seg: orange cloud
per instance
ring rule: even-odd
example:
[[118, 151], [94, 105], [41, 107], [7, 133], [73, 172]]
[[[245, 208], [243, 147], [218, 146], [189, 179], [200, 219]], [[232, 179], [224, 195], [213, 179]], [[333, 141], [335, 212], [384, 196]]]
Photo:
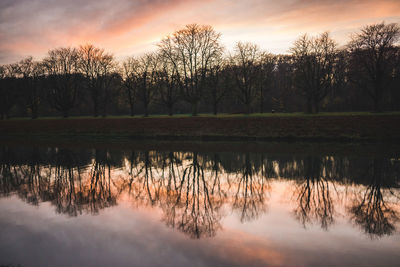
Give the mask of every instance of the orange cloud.
[[136, 1], [122, 0], [117, 1], [95, 0], [72, 0], [68, 1], [38, 0], [1, 1], [0, 6], [0, 64], [17, 60], [24, 56], [31, 55], [39, 58], [45, 55], [48, 50], [55, 47], [75, 45], [91, 42], [112, 52], [118, 57], [141, 53], [156, 48], [154, 44], [164, 36], [189, 23], [212, 24], [217, 31], [222, 32], [222, 41], [229, 49], [237, 40], [257, 42], [262, 47], [278, 54], [287, 51], [294, 39], [303, 32], [316, 33], [328, 30], [342, 43], [346, 41], [350, 32], [354, 32], [363, 25], [382, 21], [393, 22], [400, 22], [400, 2], [392, 0], [348, 0], [325, 0], [321, 1], [311, 0], [287, 0], [279, 1], [251, 0], [247, 1], [223, 0], [186, 1], [182, 0], [140, 0]]

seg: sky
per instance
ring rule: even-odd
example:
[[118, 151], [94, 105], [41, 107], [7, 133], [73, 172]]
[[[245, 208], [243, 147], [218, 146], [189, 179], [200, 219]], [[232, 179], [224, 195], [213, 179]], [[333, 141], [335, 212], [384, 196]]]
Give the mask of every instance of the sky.
[[191, 23], [206, 24], [213, 26], [216, 31], [222, 33], [221, 42], [229, 52], [237, 41], [252, 42], [258, 44], [262, 49], [272, 53], [287, 53], [294, 40], [304, 33], [315, 35], [328, 30], [334, 39], [342, 46], [350, 39], [351, 34], [357, 32], [363, 26], [384, 21], [400, 23], [400, 0], [261, 0], [112, 0], [0, 0], [0, 64], [8, 64], [29, 56], [39, 59], [43, 58], [49, 49], [91, 43], [112, 53], [119, 59], [156, 50], [157, 44], [162, 38]]

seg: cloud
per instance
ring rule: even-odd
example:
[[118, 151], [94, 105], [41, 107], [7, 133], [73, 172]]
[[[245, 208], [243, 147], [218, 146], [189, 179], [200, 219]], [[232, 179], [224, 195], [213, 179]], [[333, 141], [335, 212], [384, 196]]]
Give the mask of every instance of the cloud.
[[239, 40], [252, 41], [273, 52], [285, 52], [297, 35], [306, 32], [319, 32], [330, 29], [340, 41], [345, 41], [347, 35], [361, 26], [370, 23], [382, 21], [400, 21], [400, 2], [392, 0], [373, 1], [369, 0], [306, 0], [284, 0], [280, 1], [250, 0], [246, 1], [232, 0], [139, 0], [135, 1], [125, 0], [114, 1], [102, 0], [1, 0], [0, 5], [0, 63], [9, 63], [28, 55], [32, 55], [39, 58], [45, 55], [48, 49], [61, 46], [71, 46], [91, 42], [114, 53], [119, 57], [155, 49], [154, 44], [161, 38], [186, 24], [194, 22], [213, 25], [215, 29], [223, 33], [222, 40], [228, 48]]
[[33, 0], [1, 1], [0, 10], [0, 35], [4, 41], [0, 43], [0, 57], [5, 58], [10, 50], [17, 54], [40, 54], [53, 47], [73, 45], [82, 42], [93, 42], [112, 47], [112, 40], [139, 29], [149, 23], [163, 12], [167, 12], [172, 7], [178, 7], [186, 1], [180, 0], [163, 1], [157, 0], [121, 1], [93, 0], [79, 1], [75, 0], [65, 1], [46, 0], [42, 1]]

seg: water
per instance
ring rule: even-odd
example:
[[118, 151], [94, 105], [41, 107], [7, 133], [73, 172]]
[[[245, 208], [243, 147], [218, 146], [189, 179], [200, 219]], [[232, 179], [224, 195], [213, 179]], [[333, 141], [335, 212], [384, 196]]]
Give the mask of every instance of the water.
[[173, 149], [127, 149], [48, 147], [14, 146], [2, 145], [0, 155], [0, 265], [23, 266], [398, 266], [400, 258], [400, 157], [397, 152], [378, 152], [374, 149], [358, 151], [363, 146], [348, 148], [341, 152], [327, 150], [319, 152], [300, 146], [293, 150], [277, 146], [266, 151], [245, 147], [235, 152], [216, 152], [199, 144], [203, 149], [179, 149], [179, 144]]

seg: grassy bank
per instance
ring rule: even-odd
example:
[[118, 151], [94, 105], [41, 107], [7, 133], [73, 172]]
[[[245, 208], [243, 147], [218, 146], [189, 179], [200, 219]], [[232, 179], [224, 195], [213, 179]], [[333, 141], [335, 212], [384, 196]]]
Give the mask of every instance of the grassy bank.
[[171, 117], [159, 115], [146, 118], [140, 117], [113, 117], [101, 118], [79, 117], [65, 119], [47, 118], [35, 120], [19, 119], [0, 121], [0, 135], [4, 138], [16, 137], [31, 138], [73, 138], [77, 137], [96, 138], [149, 138], [165, 140], [275, 140], [291, 140], [340, 141], [344, 140], [353, 141], [400, 141], [400, 113], [384, 113], [380, 114], [364, 113], [330, 113], [311, 115], [296, 113], [294, 114], [254, 114], [249, 116], [243, 115], [221, 115], [217, 116], [203, 115], [192, 117], [185, 115]]

